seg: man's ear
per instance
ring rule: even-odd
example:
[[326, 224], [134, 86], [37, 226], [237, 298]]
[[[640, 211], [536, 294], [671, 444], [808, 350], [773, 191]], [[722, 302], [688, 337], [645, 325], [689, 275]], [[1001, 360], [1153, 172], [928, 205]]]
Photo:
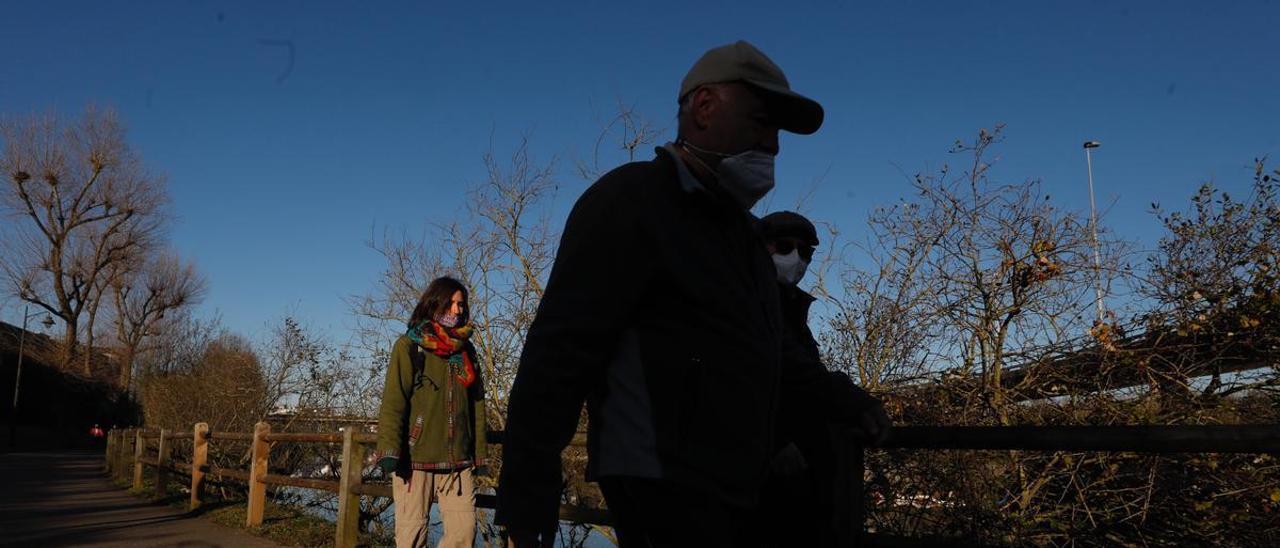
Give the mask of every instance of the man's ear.
[[691, 105], [694, 123], [698, 129], [702, 130], [708, 128], [717, 109], [721, 107], [721, 98], [716, 89], [710, 86], [703, 86], [694, 91], [691, 100]]

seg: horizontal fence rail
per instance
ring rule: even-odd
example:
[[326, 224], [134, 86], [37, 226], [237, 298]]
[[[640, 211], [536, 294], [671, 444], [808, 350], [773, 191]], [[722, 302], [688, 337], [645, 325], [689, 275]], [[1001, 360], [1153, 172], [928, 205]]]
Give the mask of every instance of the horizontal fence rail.
[[[1141, 426], [1012, 426], [990, 427], [968, 426], [905, 426], [892, 428], [886, 440], [873, 449], [916, 450], [994, 450], [1120, 452], [1161, 454], [1194, 453], [1280, 453], [1280, 425], [1145, 425]], [[839, 464], [837, 482], [845, 488], [837, 491], [836, 514], [851, 517], [847, 525], [842, 524], [837, 536], [840, 546], [860, 546], [873, 536], [865, 532], [866, 507], [864, 499], [865, 447], [851, 431], [839, 431], [833, 434]]]
[[1037, 426], [973, 427], [959, 426], [937, 427], [922, 426], [893, 428], [882, 448], [916, 449], [1013, 450], [1053, 451], [1097, 451], [1153, 453], [1267, 453], [1280, 452], [1280, 425], [1208, 425], [1204, 426]]
[[[257, 424], [253, 433], [215, 432], [202, 422], [188, 432], [148, 429], [111, 430], [107, 440], [106, 465], [110, 473], [122, 477], [131, 471], [134, 489], [142, 489], [144, 466], [156, 469], [156, 497], [164, 496], [169, 471], [186, 473], [191, 477], [190, 509], [198, 508], [207, 476], [246, 482], [249, 487], [247, 526], [261, 526], [268, 484], [336, 493], [339, 499], [335, 544], [341, 547], [356, 546], [360, 497], [391, 497], [391, 485], [362, 482], [368, 445], [376, 443], [377, 434], [357, 432], [352, 427], [336, 433], [276, 433], [267, 422]], [[915, 450], [999, 450], [1163, 453], [1280, 453], [1280, 425], [1212, 425], [1208, 426], [1011, 426], [1007, 427], [929, 426], [894, 427], [878, 449]], [[853, 519], [846, 520], [837, 535], [841, 546], [854, 546], [867, 540], [863, 494], [865, 447], [848, 431], [835, 431], [838, 463], [836, 511]], [[273, 474], [267, 472], [271, 443], [342, 443], [341, 469], [338, 481]], [[251, 463], [249, 470], [219, 467], [208, 463], [208, 444], [212, 441], [250, 442]], [[607, 526], [610, 522], [607, 510], [565, 505], [560, 510], [561, 520]], [[192, 442], [192, 462], [173, 462], [169, 456], [176, 440]], [[476, 494], [476, 507], [493, 509], [496, 505], [495, 495]], [[502, 444], [505, 432], [491, 430], [485, 437], [489, 444]], [[585, 446], [587, 437], [580, 433], [574, 436], [570, 445]]]
[[[143, 489], [144, 466], [155, 469], [155, 497], [165, 497], [169, 472], [180, 472], [191, 476], [189, 509], [194, 510], [200, 507], [205, 483], [209, 477], [246, 483], [249, 489], [246, 525], [250, 527], [262, 525], [265, 509], [266, 489], [269, 485], [318, 490], [337, 494], [339, 503], [335, 544], [341, 547], [356, 546], [359, 514], [359, 496], [391, 498], [391, 485], [381, 483], [363, 483], [363, 474], [367, 466], [365, 445], [377, 443], [377, 435], [348, 428], [340, 432], [306, 433], [272, 432], [269, 423], [259, 422], [252, 433], [211, 431], [205, 423], [196, 424], [192, 431], [177, 432], [160, 429], [144, 429], [112, 430], [108, 436], [106, 463], [109, 473], [120, 476], [132, 471], [132, 483], [135, 490]], [[271, 446], [276, 443], [317, 443], [342, 444], [341, 467], [338, 481], [268, 473]], [[208, 446], [211, 441], [249, 442], [251, 456], [249, 469], [224, 468], [208, 463]], [[611, 523], [606, 510], [563, 504], [559, 517], [565, 521], [603, 525]], [[173, 443], [179, 440], [192, 442], [191, 462], [174, 462], [170, 457]], [[496, 507], [496, 495], [476, 494], [476, 507], [491, 509]], [[490, 431], [485, 437], [489, 444], [501, 444], [505, 433]], [[586, 445], [586, 435], [576, 434], [569, 445], [581, 447]]]

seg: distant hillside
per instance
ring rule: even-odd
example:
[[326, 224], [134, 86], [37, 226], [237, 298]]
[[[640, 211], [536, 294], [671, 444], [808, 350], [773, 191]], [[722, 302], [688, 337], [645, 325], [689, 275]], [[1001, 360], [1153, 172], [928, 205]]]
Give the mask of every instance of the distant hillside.
[[[140, 419], [137, 405], [129, 396], [107, 381], [99, 379], [87, 379], [76, 374], [61, 372], [55, 365], [59, 347], [58, 343], [45, 335], [28, 331], [23, 345], [25, 354], [18, 386], [18, 405], [15, 422], [13, 408], [20, 342], [22, 331], [20, 327], [0, 321], [0, 403], [0, 420], [4, 424], [0, 439], [0, 448], [10, 448], [11, 428], [18, 447], [25, 449], [81, 446], [90, 442], [87, 432], [95, 423], [103, 427], [135, 425]], [[108, 373], [115, 368], [107, 353], [95, 356], [95, 372]]]

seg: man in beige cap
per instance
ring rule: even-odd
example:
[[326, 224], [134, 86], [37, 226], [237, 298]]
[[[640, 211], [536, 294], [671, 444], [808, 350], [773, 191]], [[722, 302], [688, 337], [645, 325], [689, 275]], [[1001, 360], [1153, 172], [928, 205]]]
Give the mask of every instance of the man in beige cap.
[[[550, 545], [554, 538], [562, 484], [560, 454], [575, 432], [584, 401], [589, 410], [588, 478], [599, 482], [622, 546], [743, 546], [761, 542], [741, 522], [751, 518], [771, 456], [778, 450], [773, 431], [780, 400], [813, 407], [812, 413], [856, 426], [865, 410], [826, 377], [822, 366], [781, 370], [784, 341], [775, 268], [748, 210], [772, 188], [779, 129], [807, 135], [819, 129], [824, 114], [820, 104], [793, 91], [779, 67], [752, 45], [741, 41], [707, 51], [690, 69], [679, 90], [678, 139], [658, 149], [655, 159], [623, 165], [602, 177], [579, 198], [567, 220], [557, 256], [536, 317], [528, 334], [510, 397], [496, 518], [517, 546]], [[885, 435], [882, 425], [867, 433], [873, 440]]]

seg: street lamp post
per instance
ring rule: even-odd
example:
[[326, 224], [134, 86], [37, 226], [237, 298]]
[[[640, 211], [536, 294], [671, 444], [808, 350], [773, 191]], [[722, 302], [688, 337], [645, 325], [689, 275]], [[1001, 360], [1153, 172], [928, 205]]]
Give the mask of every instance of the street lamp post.
[[[18, 360], [16, 369], [15, 382], [10, 425], [10, 448], [16, 447], [16, 429], [22, 368], [25, 355], [25, 336], [29, 318], [39, 313], [39, 311], [33, 313], [29, 312], [29, 306], [25, 306], [22, 327], [20, 334], [20, 340]], [[41, 323], [46, 329], [52, 326], [54, 322], [50, 316], [46, 314]]]
[[1086, 141], [1083, 145], [1086, 154], [1091, 217], [1090, 221], [1095, 267], [1095, 282], [1096, 298], [1095, 302], [1097, 314], [1097, 324], [1101, 325], [1104, 320], [1104, 312], [1100, 257], [1099, 242], [1097, 232], [1097, 219], [1093, 183], [1091, 157], [1091, 150], [1100, 147], [1100, 141]]

